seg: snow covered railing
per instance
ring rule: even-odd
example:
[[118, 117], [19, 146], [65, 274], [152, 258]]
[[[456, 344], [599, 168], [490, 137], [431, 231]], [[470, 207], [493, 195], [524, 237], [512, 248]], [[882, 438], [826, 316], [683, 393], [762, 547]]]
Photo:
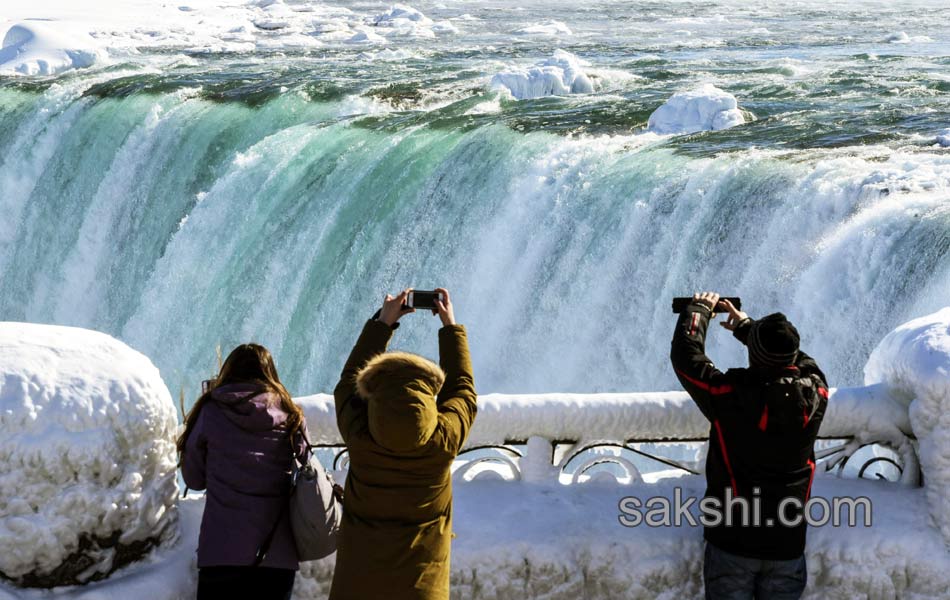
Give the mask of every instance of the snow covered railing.
[[[611, 462], [615, 479], [634, 482], [645, 478], [633, 459], [642, 456], [681, 473], [701, 472], [709, 423], [685, 392], [658, 392], [654, 393], [480, 395], [478, 415], [456, 471], [456, 479], [465, 481], [483, 471], [478, 465], [485, 462], [496, 463], [493, 472], [508, 472], [504, 478], [532, 481], [556, 480], [577, 482], [593, 467]], [[903, 483], [916, 486], [920, 477], [907, 408], [891, 398], [883, 384], [865, 387], [832, 389], [828, 411], [821, 427], [817, 456], [827, 471], [843, 468], [860, 449], [874, 445], [892, 448], [894, 456], [863, 452], [858, 477], [862, 476], [871, 464], [884, 461], [895, 466]], [[322, 394], [296, 399], [304, 408], [313, 442], [335, 450], [329, 466], [338, 471], [346, 469], [346, 456], [335, 423], [333, 396]], [[668, 456], [661, 449], [673, 445], [693, 446], [693, 455]]]

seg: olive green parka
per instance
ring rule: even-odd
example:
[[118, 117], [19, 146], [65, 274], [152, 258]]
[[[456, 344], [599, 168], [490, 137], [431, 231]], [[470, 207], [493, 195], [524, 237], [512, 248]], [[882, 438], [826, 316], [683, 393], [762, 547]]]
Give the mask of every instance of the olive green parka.
[[343, 517], [330, 600], [448, 600], [452, 527], [451, 465], [465, 441], [476, 414], [476, 395], [465, 329], [460, 325], [446, 326], [439, 331], [440, 367], [416, 355], [385, 352], [394, 331], [387, 325], [373, 319], [366, 324], [346, 364], [334, 393], [339, 430], [349, 452], [349, 469], [345, 486]]

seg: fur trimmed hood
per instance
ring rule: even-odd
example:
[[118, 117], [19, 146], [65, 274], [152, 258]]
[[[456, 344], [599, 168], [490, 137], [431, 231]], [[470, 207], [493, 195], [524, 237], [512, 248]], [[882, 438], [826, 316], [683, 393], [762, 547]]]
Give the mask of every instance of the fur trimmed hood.
[[427, 443], [435, 430], [438, 419], [436, 397], [445, 379], [445, 373], [439, 366], [421, 356], [402, 352], [392, 352], [378, 355], [369, 361], [359, 372], [356, 379], [358, 394], [368, 403], [368, 417], [370, 434], [377, 443], [391, 451], [406, 452], [413, 450]]

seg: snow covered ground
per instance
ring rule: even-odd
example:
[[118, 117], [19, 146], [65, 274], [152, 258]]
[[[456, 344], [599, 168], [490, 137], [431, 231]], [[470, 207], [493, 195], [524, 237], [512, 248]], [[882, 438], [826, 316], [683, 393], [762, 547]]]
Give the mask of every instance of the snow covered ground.
[[[691, 476], [659, 483], [622, 486], [593, 483], [571, 486], [479, 481], [456, 485], [452, 583], [454, 599], [523, 600], [527, 598], [549, 600], [684, 599], [701, 597], [702, 533], [695, 528], [627, 528], [619, 524], [618, 502], [625, 496], [671, 496], [675, 484], [686, 494], [701, 495], [705, 484], [701, 477]], [[812, 600], [867, 598], [877, 600], [897, 598], [934, 599], [950, 587], [950, 556], [939, 534], [931, 526], [924, 489], [908, 489], [898, 484], [819, 477], [815, 485], [816, 496], [868, 496], [873, 500], [874, 520], [871, 528], [812, 528], [808, 536], [809, 586], [804, 598]], [[130, 598], [177, 600], [190, 597], [195, 584], [194, 552], [203, 500], [190, 498], [180, 502], [182, 536], [178, 544], [117, 573], [105, 582], [48, 593], [17, 590], [0, 585], [0, 600], [55, 598], [82, 600], [123, 600]], [[303, 565], [295, 585], [295, 600], [325, 599], [332, 575], [333, 557]]]

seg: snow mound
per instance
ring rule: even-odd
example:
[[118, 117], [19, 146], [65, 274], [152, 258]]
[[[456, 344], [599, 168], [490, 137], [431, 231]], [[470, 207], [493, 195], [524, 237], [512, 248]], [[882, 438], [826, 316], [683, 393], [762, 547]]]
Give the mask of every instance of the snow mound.
[[937, 134], [936, 141], [940, 146], [945, 147], [950, 147], [950, 127]]
[[33, 76], [53, 76], [70, 70], [89, 67], [105, 56], [104, 52], [96, 46], [95, 41], [85, 35], [73, 34], [69, 35], [56, 31], [44, 24], [33, 22], [24, 22], [12, 26], [5, 34], [0, 49], [0, 73]]
[[118, 568], [141, 558], [154, 546], [177, 535], [175, 503], [177, 488], [174, 438], [177, 427], [176, 408], [155, 366], [144, 356], [105, 334], [73, 328], [0, 322], [0, 483], [0, 574], [23, 586], [50, 587], [99, 580]]
[[556, 50], [552, 57], [536, 66], [528, 68], [515, 68], [496, 74], [491, 81], [490, 87], [508, 92], [514, 98], [519, 100], [549, 96], [560, 96], [575, 94], [593, 93], [594, 87], [591, 79], [583, 68], [590, 64], [563, 50]]
[[910, 424], [919, 442], [919, 459], [927, 482], [926, 487], [931, 515], [940, 528], [945, 540], [950, 544], [950, 496], [946, 493], [950, 486], [950, 306], [933, 314], [905, 323], [886, 336], [873, 351], [865, 367], [865, 380], [868, 384], [883, 383], [893, 397], [909, 406]]
[[666, 102], [651, 114], [648, 124], [648, 130], [661, 134], [675, 134], [727, 129], [744, 123], [745, 119], [738, 107], [736, 97], [710, 84], [706, 84], [692, 91], [679, 92], [670, 97]]
[[562, 21], [551, 20], [545, 23], [530, 25], [515, 31], [515, 35], [534, 36], [546, 36], [550, 37], [561, 36], [568, 36], [573, 35], [572, 30]]

